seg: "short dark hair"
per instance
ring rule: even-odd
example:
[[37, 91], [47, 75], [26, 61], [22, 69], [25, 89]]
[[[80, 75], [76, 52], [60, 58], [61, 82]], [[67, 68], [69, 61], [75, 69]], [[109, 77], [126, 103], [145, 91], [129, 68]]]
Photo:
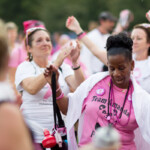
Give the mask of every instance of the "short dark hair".
[[115, 22], [117, 21], [117, 18], [110, 13], [111, 12], [105, 11], [103, 13], [102, 11], [99, 15], [99, 20], [109, 20]]
[[132, 48], [133, 42], [131, 38], [126, 35], [128, 34], [122, 33], [118, 33], [120, 34], [110, 36], [107, 40], [106, 46], [107, 50], [107, 56], [120, 54], [124, 55], [127, 59], [131, 61], [132, 59]]

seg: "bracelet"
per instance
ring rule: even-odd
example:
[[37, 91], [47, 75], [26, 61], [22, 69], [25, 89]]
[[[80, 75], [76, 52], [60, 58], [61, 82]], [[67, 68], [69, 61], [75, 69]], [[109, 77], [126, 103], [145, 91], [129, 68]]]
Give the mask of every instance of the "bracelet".
[[57, 97], [56, 100], [62, 99], [64, 97], [64, 93], [63, 92], [60, 94], [61, 95]]
[[86, 32], [82, 32], [77, 35], [78, 39], [82, 39], [86, 34]]
[[80, 64], [78, 67], [74, 67], [72, 66], [73, 71], [74, 70], [78, 70], [80, 68]]
[[84, 33], [84, 31], [80, 32], [78, 35], [77, 33], [77, 37], [78, 37]]
[[57, 93], [60, 89], [60, 85], [56, 91]]

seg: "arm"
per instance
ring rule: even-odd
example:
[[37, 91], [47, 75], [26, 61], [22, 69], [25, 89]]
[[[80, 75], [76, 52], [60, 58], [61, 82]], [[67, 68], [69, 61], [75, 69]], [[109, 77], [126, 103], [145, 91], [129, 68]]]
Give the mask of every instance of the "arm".
[[71, 91], [75, 91], [75, 90], [85, 79], [83, 72], [80, 66], [79, 59], [78, 61], [80, 54], [80, 46], [78, 42], [76, 42], [77, 44], [75, 48], [75, 49], [72, 50], [70, 54], [72, 63], [72, 67], [76, 69], [72, 69], [74, 70], [74, 75], [70, 76], [65, 79], [71, 90]]
[[[59, 74], [59, 73], [56, 67], [52, 65], [50, 65], [45, 71], [44, 76], [45, 74], [45, 78], [50, 85], [51, 87], [52, 85], [51, 86], [51, 81], [52, 73], [55, 72], [56, 74], [56, 89], [58, 89], [60, 90], [56, 91], [56, 98], [60, 96], [62, 93], [62, 89], [61, 91], [60, 86], [58, 82]], [[68, 97], [64, 96], [63, 96], [58, 100], [56, 100], [57, 103], [60, 110], [63, 114], [66, 114], [68, 109]]]
[[[106, 65], [107, 65], [107, 56], [106, 51], [103, 51], [92, 42], [88, 37], [88, 36], [85, 35], [85, 36], [80, 39], [93, 54], [94, 55], [101, 61]], [[76, 18], [72, 16], [73, 17], [69, 17], [66, 22], [66, 26], [69, 30], [74, 31], [77, 35], [82, 32], [83, 32], [82, 28], [81, 28], [79, 23]]]
[[126, 9], [125, 9], [120, 12], [120, 16], [118, 20], [117, 24], [112, 34], [117, 34], [124, 31], [128, 29], [130, 24], [134, 19], [134, 15], [133, 14], [130, 10]]
[[[76, 47], [73, 46], [72, 41], [71, 42], [70, 41], [68, 45], [68, 43], [64, 46], [62, 48], [60, 51], [60, 52], [57, 58], [54, 63], [54, 64], [58, 69], [61, 66], [65, 58], [70, 55], [72, 63], [72, 66], [75, 68], [79, 66], [80, 64], [78, 60], [80, 55], [80, 46], [78, 42], [75, 43], [77, 43]], [[85, 79], [85, 77], [84, 76], [81, 68], [74, 70], [74, 75], [71, 75], [65, 78], [65, 80], [67, 83], [71, 91], [74, 91]]]
[[45, 78], [43, 73], [41, 74], [36, 77], [30, 77], [25, 79], [21, 82], [21, 86], [28, 92], [33, 95], [40, 91], [46, 84], [47, 82]]
[[29, 132], [24, 122], [20, 112], [18, 108], [14, 105], [7, 103], [3, 103], [5, 104], [1, 104], [0, 109], [0, 145], [0, 149], [5, 149], [18, 150], [33, 150], [31, 137]]
[[64, 60], [71, 52], [73, 48], [72, 43], [70, 42], [66, 44], [62, 47], [61, 48], [59, 52], [59, 55], [58, 55], [56, 60], [55, 60], [53, 64], [58, 68], [61, 66]]
[[18, 66], [16, 73], [15, 80], [15, 82], [17, 90], [22, 91], [23, 89], [27, 91], [29, 93], [34, 95], [35, 94], [42, 89], [47, 82], [45, 78], [43, 73], [39, 74], [40, 75], [36, 75], [36, 70], [35, 70], [36, 68], [29, 62], [26, 61], [24, 62]]

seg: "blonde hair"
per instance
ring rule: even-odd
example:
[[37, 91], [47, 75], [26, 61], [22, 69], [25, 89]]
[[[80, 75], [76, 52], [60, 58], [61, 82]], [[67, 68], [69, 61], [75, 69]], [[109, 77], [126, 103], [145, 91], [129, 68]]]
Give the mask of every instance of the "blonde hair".
[[13, 30], [14, 29], [18, 30], [18, 29], [17, 25], [13, 22], [7, 22], [6, 25], [6, 30], [8, 31], [9, 30]]

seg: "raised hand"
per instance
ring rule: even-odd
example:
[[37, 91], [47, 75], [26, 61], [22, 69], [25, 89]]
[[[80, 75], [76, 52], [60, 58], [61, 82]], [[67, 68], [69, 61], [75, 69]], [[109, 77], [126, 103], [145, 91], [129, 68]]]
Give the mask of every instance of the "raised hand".
[[80, 51], [81, 47], [79, 43], [79, 41], [72, 41], [76, 43], [74, 49], [73, 48], [70, 54], [71, 59], [72, 63], [72, 64], [76, 64], [80, 55]]
[[51, 65], [45, 69], [44, 75], [48, 83], [51, 85], [51, 83], [52, 73], [55, 72], [56, 76], [56, 83], [58, 83], [59, 74], [58, 69], [53, 65]]
[[127, 29], [128, 28], [130, 24], [134, 19], [133, 13], [129, 10], [127, 9], [123, 10], [120, 12], [120, 15], [119, 22], [123, 29]]
[[150, 10], [146, 13], [146, 17], [149, 22], [150, 22]]
[[73, 46], [70, 41], [69, 43], [65, 44], [61, 49], [59, 52], [59, 55], [58, 55], [56, 60], [55, 60], [54, 64], [56, 67], [60, 67], [62, 64], [65, 58], [70, 55], [71, 52], [73, 48]]
[[73, 31], [77, 34], [81, 33], [83, 31], [82, 28], [81, 28], [79, 23], [77, 19], [73, 16], [69, 17], [68, 18], [66, 21], [66, 26], [69, 30]]

